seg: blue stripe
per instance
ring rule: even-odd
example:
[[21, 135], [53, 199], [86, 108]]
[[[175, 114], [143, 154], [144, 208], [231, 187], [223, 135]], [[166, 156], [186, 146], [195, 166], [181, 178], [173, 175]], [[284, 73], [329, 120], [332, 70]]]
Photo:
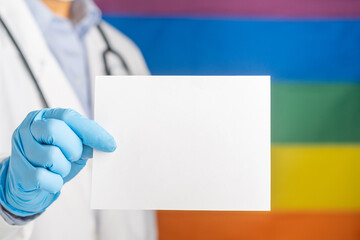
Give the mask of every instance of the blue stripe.
[[278, 81], [333, 82], [360, 82], [360, 20], [343, 20], [329, 21], [320, 20], [308, 21], [293, 20], [295, 21], [227, 19], [220, 20], [216, 19], [157, 18], [105, 16], [105, 19], [131, 38], [136, 42], [142, 51], [152, 73], [158, 75], [170, 74], [189, 75], [271, 75], [273, 80]]

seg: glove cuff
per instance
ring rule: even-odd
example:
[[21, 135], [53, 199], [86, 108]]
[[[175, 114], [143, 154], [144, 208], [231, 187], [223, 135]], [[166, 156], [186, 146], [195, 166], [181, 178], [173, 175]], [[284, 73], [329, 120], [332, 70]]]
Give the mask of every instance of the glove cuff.
[[[38, 213], [34, 212], [29, 212], [18, 210], [11, 206], [7, 201], [5, 196], [6, 190], [6, 183], [9, 165], [10, 158], [8, 158], [1, 162], [0, 163], [0, 204], [2, 209], [0, 210], [3, 210], [0, 215], [2, 215], [5, 220], [10, 224], [12, 224], [10, 218], [14, 218], [16, 217], [10, 215], [12, 214], [19, 217], [20, 218], [25, 218], [29, 217], [30, 218], [34, 216], [34, 219], [38, 214], [39, 216], [42, 212]], [[8, 212], [7, 214], [2, 213], [4, 210]], [[3, 216], [6, 215], [7, 217]]]

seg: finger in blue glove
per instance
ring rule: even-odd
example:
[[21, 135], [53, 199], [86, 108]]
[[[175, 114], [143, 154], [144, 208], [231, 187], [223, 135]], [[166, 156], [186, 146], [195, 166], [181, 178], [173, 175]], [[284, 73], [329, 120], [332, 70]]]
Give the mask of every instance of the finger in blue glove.
[[70, 109], [65, 109], [58, 108], [54, 109], [46, 109], [29, 113], [28, 115], [20, 125], [14, 132], [12, 139], [12, 152], [10, 157], [6, 160], [0, 163], [0, 204], [10, 212], [18, 216], [29, 216], [43, 211], [57, 199], [64, 183], [71, 180], [85, 165], [88, 158], [92, 157], [92, 150], [93, 148], [106, 152], [113, 152], [116, 148], [116, 144], [113, 137], [97, 123], [88, 119], [75, 111]]

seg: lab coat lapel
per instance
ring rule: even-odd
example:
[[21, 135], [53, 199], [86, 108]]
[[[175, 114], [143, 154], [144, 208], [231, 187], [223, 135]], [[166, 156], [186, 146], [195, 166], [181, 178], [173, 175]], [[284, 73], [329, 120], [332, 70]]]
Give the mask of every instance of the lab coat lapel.
[[69, 82], [48, 47], [36, 22], [26, 4], [23, 0], [0, 0], [0, 13], [3, 19], [14, 36], [37, 79], [40, 87], [50, 107], [57, 107], [72, 108], [83, 114], [84, 114], [84, 110], [81, 105], [79, 100]]
[[106, 47], [104, 42], [98, 32], [96, 28], [92, 28], [86, 36], [85, 41], [86, 46], [87, 50], [88, 60], [89, 71], [90, 81], [92, 101], [92, 105], [94, 106], [94, 98], [95, 96], [94, 91], [95, 81], [95, 77], [100, 75], [104, 75], [104, 64], [102, 60], [102, 53], [105, 49]]

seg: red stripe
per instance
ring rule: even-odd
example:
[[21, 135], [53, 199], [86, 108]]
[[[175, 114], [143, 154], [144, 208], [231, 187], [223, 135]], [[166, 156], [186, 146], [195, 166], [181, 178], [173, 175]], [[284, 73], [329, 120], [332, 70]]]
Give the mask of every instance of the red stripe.
[[360, 17], [360, 0], [97, 0], [98, 4], [105, 13], [118, 13], [135, 14], [158, 15], [194, 15], [198, 14], [213, 15], [246, 15], [265, 16], [304, 17]]

